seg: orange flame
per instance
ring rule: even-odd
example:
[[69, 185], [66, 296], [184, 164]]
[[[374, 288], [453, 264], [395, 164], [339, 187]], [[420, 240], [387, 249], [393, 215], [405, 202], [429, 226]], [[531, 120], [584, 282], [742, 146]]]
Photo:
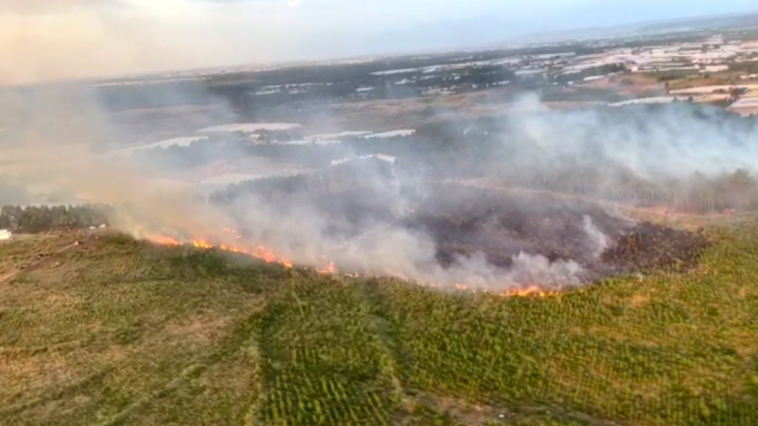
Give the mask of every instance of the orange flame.
[[526, 288], [520, 288], [514, 289], [501, 293], [501, 296], [508, 297], [523, 297], [536, 296], [542, 298], [550, 296], [554, 296], [560, 293], [556, 291], [545, 290], [537, 286], [531, 286]]
[[[249, 255], [268, 263], [276, 263], [288, 268], [293, 268], [293, 264], [289, 259], [277, 255], [262, 245], [250, 249], [222, 244], [217, 247], [205, 240], [197, 239], [191, 243], [194, 247], [202, 249], [211, 249], [216, 248], [220, 250]], [[527, 287], [517, 288], [494, 294], [504, 297], [536, 297], [543, 298], [560, 295], [560, 291], [546, 290], [537, 285], [532, 285]], [[157, 244], [177, 246], [184, 244], [171, 237], [159, 235], [149, 235], [147, 239]], [[322, 268], [316, 268], [317, 273], [330, 275], [336, 273], [337, 269], [332, 261], [328, 261], [328, 265]], [[455, 282], [454, 286], [456, 290], [478, 292], [478, 289], [472, 289], [467, 285]], [[441, 284], [432, 282], [424, 283], [416, 282], [417, 285], [434, 288], [443, 288]], [[233, 234], [238, 239], [244, 238], [232, 228], [224, 228], [223, 232]], [[412, 281], [398, 273], [395, 278], [405, 281]], [[358, 273], [347, 273], [347, 276], [358, 277], [363, 275]], [[480, 290], [486, 293], [494, 293], [489, 290]]]
[[205, 241], [201, 240], [194, 240], [192, 243], [194, 247], [198, 248], [209, 249], [213, 248], [213, 246], [209, 243]]
[[263, 246], [258, 246], [254, 249], [249, 249], [242, 247], [231, 246], [223, 244], [216, 246], [204, 240], [194, 240], [192, 243], [194, 247], [204, 249], [211, 249], [216, 248], [220, 250], [248, 255], [264, 261], [267, 263], [275, 263], [280, 264], [288, 268], [292, 268], [293, 264], [289, 259], [275, 255], [275, 254]]
[[[497, 292], [493, 290], [472, 288], [470, 286], [458, 283], [454, 283], [454, 289], [461, 291], [468, 291], [474, 293], [478, 293], [480, 292], [492, 294], [503, 297], [536, 297], [543, 298], [560, 295], [561, 293], [555, 290], [546, 290], [536, 285], [525, 287], [512, 289], [505, 291]], [[416, 282], [415, 284], [422, 287], [435, 288], [444, 288], [445, 286], [441, 284], [433, 282]], [[402, 279], [405, 281], [411, 281]]]
[[316, 273], [317, 272], [321, 274], [331, 274], [335, 273], [336, 269], [334, 263], [331, 261], [329, 261], [329, 265], [322, 269], [316, 269]]
[[157, 244], [161, 245], [165, 245], [178, 246], [183, 244], [179, 241], [171, 237], [160, 235], [151, 234], [146, 237], [146, 239]]

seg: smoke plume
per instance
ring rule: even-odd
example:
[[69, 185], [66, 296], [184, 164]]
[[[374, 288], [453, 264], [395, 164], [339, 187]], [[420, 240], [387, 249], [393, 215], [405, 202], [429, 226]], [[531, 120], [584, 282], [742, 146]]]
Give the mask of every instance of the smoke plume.
[[[233, 9], [237, 6], [201, 0], [166, 0], [156, 1], [134, 0], [1, 0], [0, 8], [0, 85], [32, 83], [175, 70], [275, 60], [273, 47], [255, 42], [270, 29], [264, 17], [259, 15], [248, 16], [256, 25], [245, 23]], [[253, 33], [241, 31], [251, 27], [256, 28]]]

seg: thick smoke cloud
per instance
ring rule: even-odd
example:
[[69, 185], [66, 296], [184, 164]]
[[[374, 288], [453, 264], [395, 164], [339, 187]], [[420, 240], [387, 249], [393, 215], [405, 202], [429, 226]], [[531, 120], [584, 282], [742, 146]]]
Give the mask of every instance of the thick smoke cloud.
[[276, 59], [274, 46], [262, 42], [262, 37], [270, 28], [265, 16], [247, 15], [248, 28], [255, 27], [254, 31], [239, 32], [244, 23], [241, 16], [235, 17], [235, 7], [202, 0], [37, 0], [31, 1], [1, 0], [0, 8], [0, 85], [33, 83], [95, 77], [269, 61]]
[[[598, 186], [612, 187], [631, 176], [665, 187], [671, 179], [696, 185], [695, 176], [716, 177], [742, 168], [755, 173], [758, 169], [751, 142], [757, 135], [751, 123], [738, 118], [728, 118], [716, 110], [701, 109], [688, 105], [665, 107], [661, 109], [632, 109], [624, 119], [610, 118], [607, 110], [549, 111], [532, 96], [520, 101], [514, 114], [505, 119], [505, 130], [501, 137], [507, 158], [494, 158], [509, 175], [526, 175], [543, 174], [558, 170], [592, 170]], [[235, 216], [238, 226], [252, 230], [251, 239], [267, 245], [298, 263], [319, 265], [329, 258], [343, 269], [378, 275], [389, 275], [450, 286], [459, 283], [472, 287], [502, 290], [530, 283], [562, 285], [581, 283], [585, 270], [575, 261], [549, 261], [543, 256], [523, 252], [513, 259], [513, 265], [507, 270], [492, 266], [481, 253], [459, 259], [449, 268], [442, 268], [435, 259], [435, 244], [428, 235], [379, 221], [373, 224], [364, 224], [366, 231], [344, 239], [336, 238], [328, 231], [332, 218], [316, 209], [305, 201], [283, 210], [250, 196], [239, 201], [242, 213]], [[364, 176], [365, 187], [372, 188], [364, 197], [379, 197], [395, 211], [399, 220], [414, 202], [393, 189], [409, 182], [388, 182], [379, 177], [368, 174]], [[589, 216], [581, 216], [577, 226], [583, 230], [588, 258], [597, 258], [612, 241]], [[631, 221], [609, 208], [607, 213], [628, 226]]]
[[758, 130], [750, 120], [731, 117], [717, 107], [708, 109], [687, 105], [671, 105], [653, 109], [643, 106], [609, 114], [608, 109], [578, 110], [559, 113], [547, 111], [535, 96], [522, 98], [516, 105], [515, 110], [519, 111], [508, 119], [510, 134], [507, 139], [514, 141], [513, 149], [518, 152], [517, 168], [524, 171], [531, 168], [556, 169], [575, 161], [576, 165], [629, 171], [641, 178], [657, 181], [668, 179], [690, 179], [696, 172], [706, 176], [713, 176], [743, 168], [747, 170], [758, 170], [758, 147], [754, 142]]
[[[390, 181], [371, 173], [371, 166], [363, 168], [363, 193], [356, 193], [352, 197], [378, 199], [378, 203], [393, 212], [394, 219], [367, 219], [361, 222], [359, 229], [343, 234], [335, 234], [332, 227], [342, 225], [341, 218], [314, 207], [315, 201], [311, 198], [298, 199], [295, 203], [279, 204], [267, 203], [254, 196], [241, 197], [232, 209], [233, 226], [246, 230], [244, 237], [253, 244], [263, 244], [270, 250], [299, 264], [323, 268], [330, 261], [343, 271], [379, 276], [391, 276], [418, 282], [435, 284], [445, 288], [452, 288], [457, 284], [472, 289], [504, 291], [532, 284], [557, 288], [562, 286], [581, 284], [583, 269], [577, 262], [571, 260], [551, 262], [543, 256], [523, 252], [517, 255], [509, 269], [498, 268], [489, 262], [481, 252], [469, 257], [460, 257], [453, 266], [442, 267], [436, 257], [437, 247], [431, 237], [421, 230], [413, 230], [399, 225], [400, 221], [414, 210], [416, 199], [410, 200], [395, 189], [401, 185], [409, 185], [408, 181]], [[216, 232], [216, 244], [239, 245], [240, 241]], [[600, 238], [601, 230], [592, 227], [592, 238]], [[416, 187], [422, 194], [428, 191], [421, 185]]]

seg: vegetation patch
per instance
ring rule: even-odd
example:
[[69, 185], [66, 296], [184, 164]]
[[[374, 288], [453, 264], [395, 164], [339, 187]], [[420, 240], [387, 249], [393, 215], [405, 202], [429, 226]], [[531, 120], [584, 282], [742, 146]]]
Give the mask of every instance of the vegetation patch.
[[[544, 425], [749, 425], [758, 421], [758, 345], [753, 335], [758, 296], [758, 226], [746, 222], [735, 229], [708, 230], [712, 244], [702, 250], [698, 263], [682, 273], [672, 269], [650, 271], [644, 278], [618, 278], [547, 297], [507, 297], [463, 292], [447, 293], [384, 278], [352, 278], [268, 265], [214, 251], [155, 246], [120, 237], [103, 237], [82, 243], [86, 250], [65, 251], [0, 286], [3, 297], [0, 324], [1, 423], [19, 425], [46, 424], [209, 424]], [[51, 237], [34, 242], [16, 241], [0, 247], [30, 258], [41, 245], [65, 242]]]

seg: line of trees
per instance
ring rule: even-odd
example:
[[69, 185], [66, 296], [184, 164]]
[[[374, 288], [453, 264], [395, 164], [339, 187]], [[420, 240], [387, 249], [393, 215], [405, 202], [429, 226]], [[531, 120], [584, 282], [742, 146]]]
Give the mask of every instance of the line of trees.
[[336, 192], [350, 189], [359, 186], [369, 186], [378, 182], [390, 183], [394, 178], [392, 166], [388, 162], [377, 159], [364, 159], [353, 162], [344, 163], [316, 173], [306, 173], [293, 176], [271, 177], [248, 181], [229, 185], [223, 190], [216, 191], [211, 194], [209, 201], [215, 205], [224, 205], [233, 203], [234, 201], [247, 195], [254, 195], [260, 199], [271, 201], [301, 195], [313, 196], [325, 192]]
[[94, 226], [107, 225], [110, 214], [110, 207], [102, 204], [87, 204], [75, 206], [69, 205], [50, 206], [46, 205], [34, 206], [4, 205], [0, 211], [0, 229], [8, 229], [14, 232], [35, 233], [58, 227], [78, 228]]
[[697, 173], [686, 179], [648, 180], [622, 170], [609, 171], [605, 170], [577, 168], [551, 171], [543, 170], [526, 175], [511, 175], [506, 180], [515, 185], [535, 189], [559, 192], [630, 203], [643, 207], [665, 205], [677, 210], [698, 213], [705, 213], [729, 209], [758, 210], [758, 181], [746, 170], [742, 169], [709, 178]]

